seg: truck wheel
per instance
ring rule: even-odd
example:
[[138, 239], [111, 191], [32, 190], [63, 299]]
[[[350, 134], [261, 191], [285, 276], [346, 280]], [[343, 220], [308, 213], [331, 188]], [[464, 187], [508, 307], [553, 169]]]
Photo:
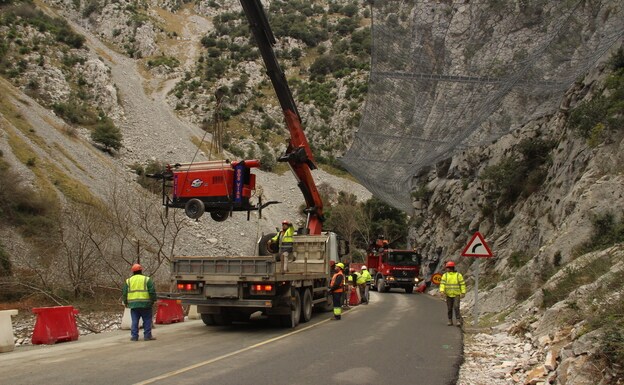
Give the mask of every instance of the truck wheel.
[[382, 293], [383, 292], [388, 292], [389, 290], [387, 287], [383, 278], [379, 278], [377, 282], [377, 288], [378, 292]]
[[303, 295], [300, 322], [303, 323], [310, 321], [310, 320], [312, 316], [312, 296], [310, 290], [311, 289], [304, 289], [304, 293]]
[[202, 313], [201, 316], [202, 321], [203, 321], [206, 326], [214, 326], [215, 324], [212, 314], [206, 314]]
[[299, 323], [300, 318], [301, 314], [301, 297], [298, 290], [294, 290], [294, 299], [292, 299], [293, 303], [291, 308], [290, 315], [280, 316], [281, 322], [282, 322], [282, 326], [288, 328], [292, 328], [296, 327]]
[[272, 248], [268, 246], [268, 241], [273, 238], [276, 234], [277, 233], [270, 233], [265, 235], [260, 239], [259, 244], [259, 255], [262, 256], [266, 256], [271, 255], [278, 252], [277, 248], [277, 244], [272, 244]]
[[224, 221], [228, 218], [228, 214], [230, 214], [226, 211], [212, 211], [210, 214], [211, 218], [216, 221], [218, 222], [222, 222]]
[[409, 287], [405, 287], [405, 291], [408, 295], [409, 294], [413, 293], [414, 287], [415, 286], [407, 286]]
[[230, 325], [231, 323], [231, 319], [228, 314], [212, 314], [212, 317], [214, 321], [214, 324], [220, 326]]
[[188, 201], [185, 206], [185, 213], [189, 218], [194, 219], [198, 219], [203, 215], [205, 211], [205, 207], [203, 202], [200, 199], [194, 198]]

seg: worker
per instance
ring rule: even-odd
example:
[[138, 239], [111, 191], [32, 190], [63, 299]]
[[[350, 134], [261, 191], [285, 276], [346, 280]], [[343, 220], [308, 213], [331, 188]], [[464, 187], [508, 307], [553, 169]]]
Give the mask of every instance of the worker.
[[294, 226], [287, 220], [282, 220], [282, 230], [269, 240], [269, 244], [273, 243], [278, 242], [279, 247], [278, 252], [278, 262], [279, 260], [283, 261], [283, 272], [288, 272], [288, 264], [289, 260], [292, 261], [293, 251], [293, 244]]
[[144, 340], [147, 341], [156, 339], [152, 334], [152, 307], [157, 298], [154, 284], [151, 278], [142, 274], [143, 267], [139, 264], [134, 264], [131, 268], [133, 275], [125, 281], [122, 293], [123, 303], [130, 308], [131, 316], [131, 341], [138, 341], [139, 324], [139, 320], [142, 319], [143, 323]]
[[452, 260], [446, 263], [445, 267], [447, 271], [442, 276], [440, 284], [440, 292], [446, 297], [448, 320], [448, 325], [453, 326], [453, 311], [455, 314], [455, 318], [457, 322], [457, 326], [462, 327], [463, 325], [463, 319], [460, 313], [460, 298], [464, 296], [466, 292], [466, 286], [462, 274], [455, 271], [455, 264]]
[[368, 270], [366, 265], [362, 265], [360, 274], [357, 282], [360, 292], [361, 300], [363, 304], [368, 304], [369, 296], [370, 285], [372, 280], [372, 277]]
[[330, 282], [330, 286], [329, 291], [332, 295], [333, 304], [334, 320], [341, 320], [342, 307], [341, 307], [345, 281], [345, 276], [343, 272], [344, 264], [339, 262], [335, 264], [335, 269], [336, 271], [332, 278]]

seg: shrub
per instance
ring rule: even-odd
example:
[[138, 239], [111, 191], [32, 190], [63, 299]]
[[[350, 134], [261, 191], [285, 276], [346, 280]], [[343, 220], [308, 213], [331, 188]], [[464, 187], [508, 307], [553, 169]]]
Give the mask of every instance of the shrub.
[[137, 181], [142, 187], [153, 193], [158, 194], [162, 193], [162, 180], [153, 178], [147, 177], [148, 174], [154, 174], [162, 172], [165, 170], [165, 164], [161, 162], [155, 161], [150, 161], [145, 167], [139, 164], [135, 164], [131, 166], [131, 170], [132, 168], [138, 176]]
[[95, 142], [103, 145], [105, 149], [109, 149], [119, 150], [122, 146], [121, 139], [122, 141], [122, 136], [121, 132], [109, 118], [105, 117], [96, 125], [94, 130], [91, 135], [91, 139]]
[[0, 277], [6, 277], [11, 275], [12, 273], [12, 266], [10, 261], [9, 256], [4, 249], [2, 244], [0, 242]]
[[512, 253], [509, 258], [510, 264], [511, 266], [515, 268], [519, 268], [525, 265], [531, 258], [531, 256], [525, 251], [518, 250], [513, 252]]
[[148, 67], [152, 68], [160, 66], [166, 66], [170, 68], [174, 68], [179, 66], [180, 64], [179, 60], [177, 58], [168, 56], [159, 56], [151, 60], [150, 58], [147, 63]]
[[544, 289], [544, 296], [543, 307], [548, 308], [560, 301], [568, 297], [571, 292], [581, 286], [594, 282], [611, 268], [611, 261], [609, 256], [607, 256], [591, 261], [587, 266], [579, 267], [573, 267], [569, 266], [564, 269], [565, 276], [557, 282], [556, 286], [553, 290], [548, 289]]
[[616, 221], [614, 214], [608, 211], [607, 213], [596, 215], [591, 219], [593, 228], [592, 235], [589, 241], [583, 243], [574, 250], [575, 254], [580, 255], [594, 251], [605, 249], [612, 246], [617, 243], [624, 242], [624, 220]]

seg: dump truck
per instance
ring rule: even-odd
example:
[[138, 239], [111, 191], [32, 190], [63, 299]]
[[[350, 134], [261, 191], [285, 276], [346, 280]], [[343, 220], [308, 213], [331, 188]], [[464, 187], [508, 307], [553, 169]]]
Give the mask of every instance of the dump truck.
[[312, 316], [313, 308], [323, 311], [331, 311], [334, 305], [328, 291], [331, 274], [332, 265], [348, 252], [348, 244], [338, 235], [330, 231], [317, 235], [294, 235], [293, 240], [293, 252], [294, 260], [288, 262], [288, 270], [284, 271], [283, 260], [278, 261], [274, 256], [263, 251], [266, 240], [270, 234], [261, 238], [258, 244], [258, 256], [238, 256], [212, 257], [208, 256], [174, 257], [172, 264], [172, 274], [175, 281], [177, 292], [166, 297], [179, 299], [186, 305], [197, 305], [197, 311], [206, 325], [227, 325], [233, 322], [248, 321], [251, 315], [258, 312], [267, 317], [273, 325], [285, 327], [295, 327], [301, 322], [308, 322]]

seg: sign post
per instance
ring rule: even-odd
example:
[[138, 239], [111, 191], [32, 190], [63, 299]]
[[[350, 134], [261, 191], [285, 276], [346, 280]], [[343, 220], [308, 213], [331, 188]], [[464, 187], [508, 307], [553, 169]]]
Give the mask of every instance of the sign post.
[[493, 254], [482, 235], [478, 232], [476, 232], [468, 243], [461, 254], [461, 256], [477, 258], [475, 269], [475, 303], [473, 311], [474, 318], [473, 325], [475, 328], [478, 324], [479, 313], [478, 306], [478, 289], [480, 269], [480, 258], [489, 258], [493, 257]]

